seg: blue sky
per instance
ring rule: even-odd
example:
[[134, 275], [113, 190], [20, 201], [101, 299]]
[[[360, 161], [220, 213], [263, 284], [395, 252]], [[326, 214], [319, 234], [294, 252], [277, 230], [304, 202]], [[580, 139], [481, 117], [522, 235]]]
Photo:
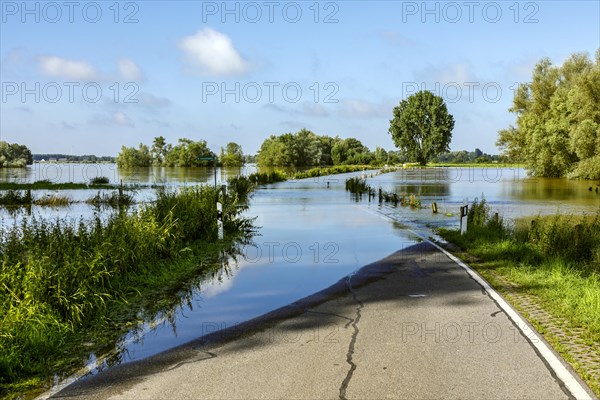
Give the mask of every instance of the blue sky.
[[370, 147], [395, 148], [387, 129], [394, 105], [421, 87], [443, 96], [456, 121], [451, 149], [479, 149], [494, 154], [497, 131], [515, 121], [508, 111], [516, 84], [528, 81], [534, 64], [545, 56], [558, 65], [575, 52], [594, 53], [600, 46], [600, 6], [598, 1], [478, 2], [365, 1], [233, 2], [169, 1], [27, 2], [2, 0], [0, 43], [0, 139], [27, 145], [34, 153], [54, 153], [116, 155], [122, 145], [133, 146], [162, 134], [171, 143], [182, 137], [206, 140], [214, 152], [231, 140], [241, 144], [246, 153], [255, 153], [268, 135], [295, 132], [304, 127], [320, 134], [357, 138]]

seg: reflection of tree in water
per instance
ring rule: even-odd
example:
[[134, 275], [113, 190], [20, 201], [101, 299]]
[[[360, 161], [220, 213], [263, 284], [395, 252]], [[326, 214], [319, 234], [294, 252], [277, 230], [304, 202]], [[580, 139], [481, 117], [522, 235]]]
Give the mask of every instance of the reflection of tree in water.
[[589, 187], [596, 185], [591, 181], [585, 181], [571, 180], [564, 178], [532, 178], [518, 182], [513, 182], [503, 185], [503, 194], [515, 199], [524, 200], [548, 201], [548, 200], [586, 203], [591, 205], [598, 204], [599, 196], [593, 190], [589, 191]]
[[193, 310], [193, 301], [201, 291], [202, 284], [215, 279], [221, 282], [232, 277], [237, 267], [245, 246], [252, 245], [253, 233], [248, 233], [234, 239], [229, 246], [221, 250], [219, 254], [199, 261], [199, 267], [200, 273], [186, 281], [175, 285], [167, 290], [144, 299], [143, 304], [139, 304], [137, 309], [132, 310], [130, 315], [134, 316], [135, 327], [127, 329], [132, 325], [132, 321], [120, 321], [120, 327], [112, 332], [97, 333], [99, 335], [112, 336], [103, 338], [104, 345], [93, 350], [88, 357], [88, 362], [96, 359], [96, 354], [100, 354], [104, 357], [96, 367], [97, 371], [117, 365], [127, 359], [131, 359], [128, 355], [128, 344], [142, 341], [146, 333], [166, 325], [170, 325], [175, 335], [177, 334], [176, 320], [179, 315], [184, 315], [185, 310]]
[[394, 185], [393, 192], [400, 194], [410, 194], [435, 197], [436, 196], [448, 196], [450, 193], [450, 188], [448, 184], [440, 183], [424, 183], [422, 184], [410, 184]]

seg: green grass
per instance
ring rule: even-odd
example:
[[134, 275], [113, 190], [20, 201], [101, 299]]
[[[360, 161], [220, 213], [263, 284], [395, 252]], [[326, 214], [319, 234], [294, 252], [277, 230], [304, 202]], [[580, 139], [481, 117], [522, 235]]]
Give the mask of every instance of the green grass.
[[[483, 199], [470, 206], [468, 232], [463, 236], [456, 230], [439, 229], [440, 235], [477, 259], [470, 264], [493, 284], [497, 275], [517, 285], [519, 291], [533, 295], [541, 300], [540, 306], [552, 315], [568, 322], [568, 328], [584, 329], [583, 338], [591, 343], [600, 343], [600, 213], [593, 217], [560, 215], [522, 219], [510, 225], [495, 216]], [[570, 358], [568, 351], [559, 341], [551, 338], [548, 339], [565, 358]], [[591, 381], [588, 376], [587, 382], [596, 393], [600, 395], [600, 383]], [[585, 371], [574, 365], [585, 379]]]
[[[140, 315], [149, 316], [165, 312], [181, 302], [182, 282], [198, 276], [200, 272], [214, 270], [216, 264], [210, 258], [217, 259], [231, 244], [217, 242], [215, 191], [209, 187], [188, 187], [178, 191], [159, 190], [155, 203], [140, 206], [137, 211], [113, 213], [103, 221], [98, 217], [76, 223], [63, 220], [25, 219], [19, 225], [2, 228], [0, 246], [0, 396], [38, 387], [55, 373], [66, 373], [81, 363], [84, 351], [91, 351], [82, 344], [95, 336], [93, 347], [99, 353], [114, 345], [120, 334], [140, 323]], [[230, 237], [252, 229], [251, 222], [239, 215], [243, 209], [229, 196], [224, 203], [224, 231]]]

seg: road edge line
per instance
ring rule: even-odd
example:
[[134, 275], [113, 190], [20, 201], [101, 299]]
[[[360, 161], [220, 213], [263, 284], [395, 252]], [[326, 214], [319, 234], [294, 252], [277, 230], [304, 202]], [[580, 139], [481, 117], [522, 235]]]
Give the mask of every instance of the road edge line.
[[[427, 238], [424, 238], [416, 232], [409, 230], [421, 237], [443, 253], [468, 273], [472, 279], [482, 286], [498, 305], [513, 321], [517, 326], [522, 334], [529, 339], [531, 345], [535, 347], [539, 353], [570, 392], [575, 398], [583, 400], [594, 400], [573, 374], [560, 360], [554, 352], [539, 335], [536, 330], [529, 328], [529, 324], [525, 320], [488, 282], [469, 266], [457, 257], [436, 243]], [[526, 332], [524, 328], [528, 328]]]

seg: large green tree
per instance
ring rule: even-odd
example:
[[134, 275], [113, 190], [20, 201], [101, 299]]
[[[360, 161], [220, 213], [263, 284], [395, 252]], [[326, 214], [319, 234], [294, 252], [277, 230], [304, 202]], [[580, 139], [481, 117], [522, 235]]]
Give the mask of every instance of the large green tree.
[[531, 82], [520, 85], [516, 91], [510, 111], [516, 114], [516, 125], [500, 131], [497, 144], [510, 159], [523, 162], [531, 173], [536, 176], [559, 177], [569, 174], [575, 177], [594, 179], [600, 178], [600, 49], [596, 55], [595, 63], [587, 54], [576, 53], [564, 62], [562, 66], [553, 66], [550, 60], [545, 58], [538, 62], [533, 71]]
[[448, 111], [443, 99], [428, 91], [420, 91], [403, 100], [393, 110], [393, 118], [390, 122], [389, 132], [392, 136], [395, 144], [407, 158], [410, 161], [424, 165], [433, 157], [441, 153], [448, 151], [454, 125], [454, 118]]

